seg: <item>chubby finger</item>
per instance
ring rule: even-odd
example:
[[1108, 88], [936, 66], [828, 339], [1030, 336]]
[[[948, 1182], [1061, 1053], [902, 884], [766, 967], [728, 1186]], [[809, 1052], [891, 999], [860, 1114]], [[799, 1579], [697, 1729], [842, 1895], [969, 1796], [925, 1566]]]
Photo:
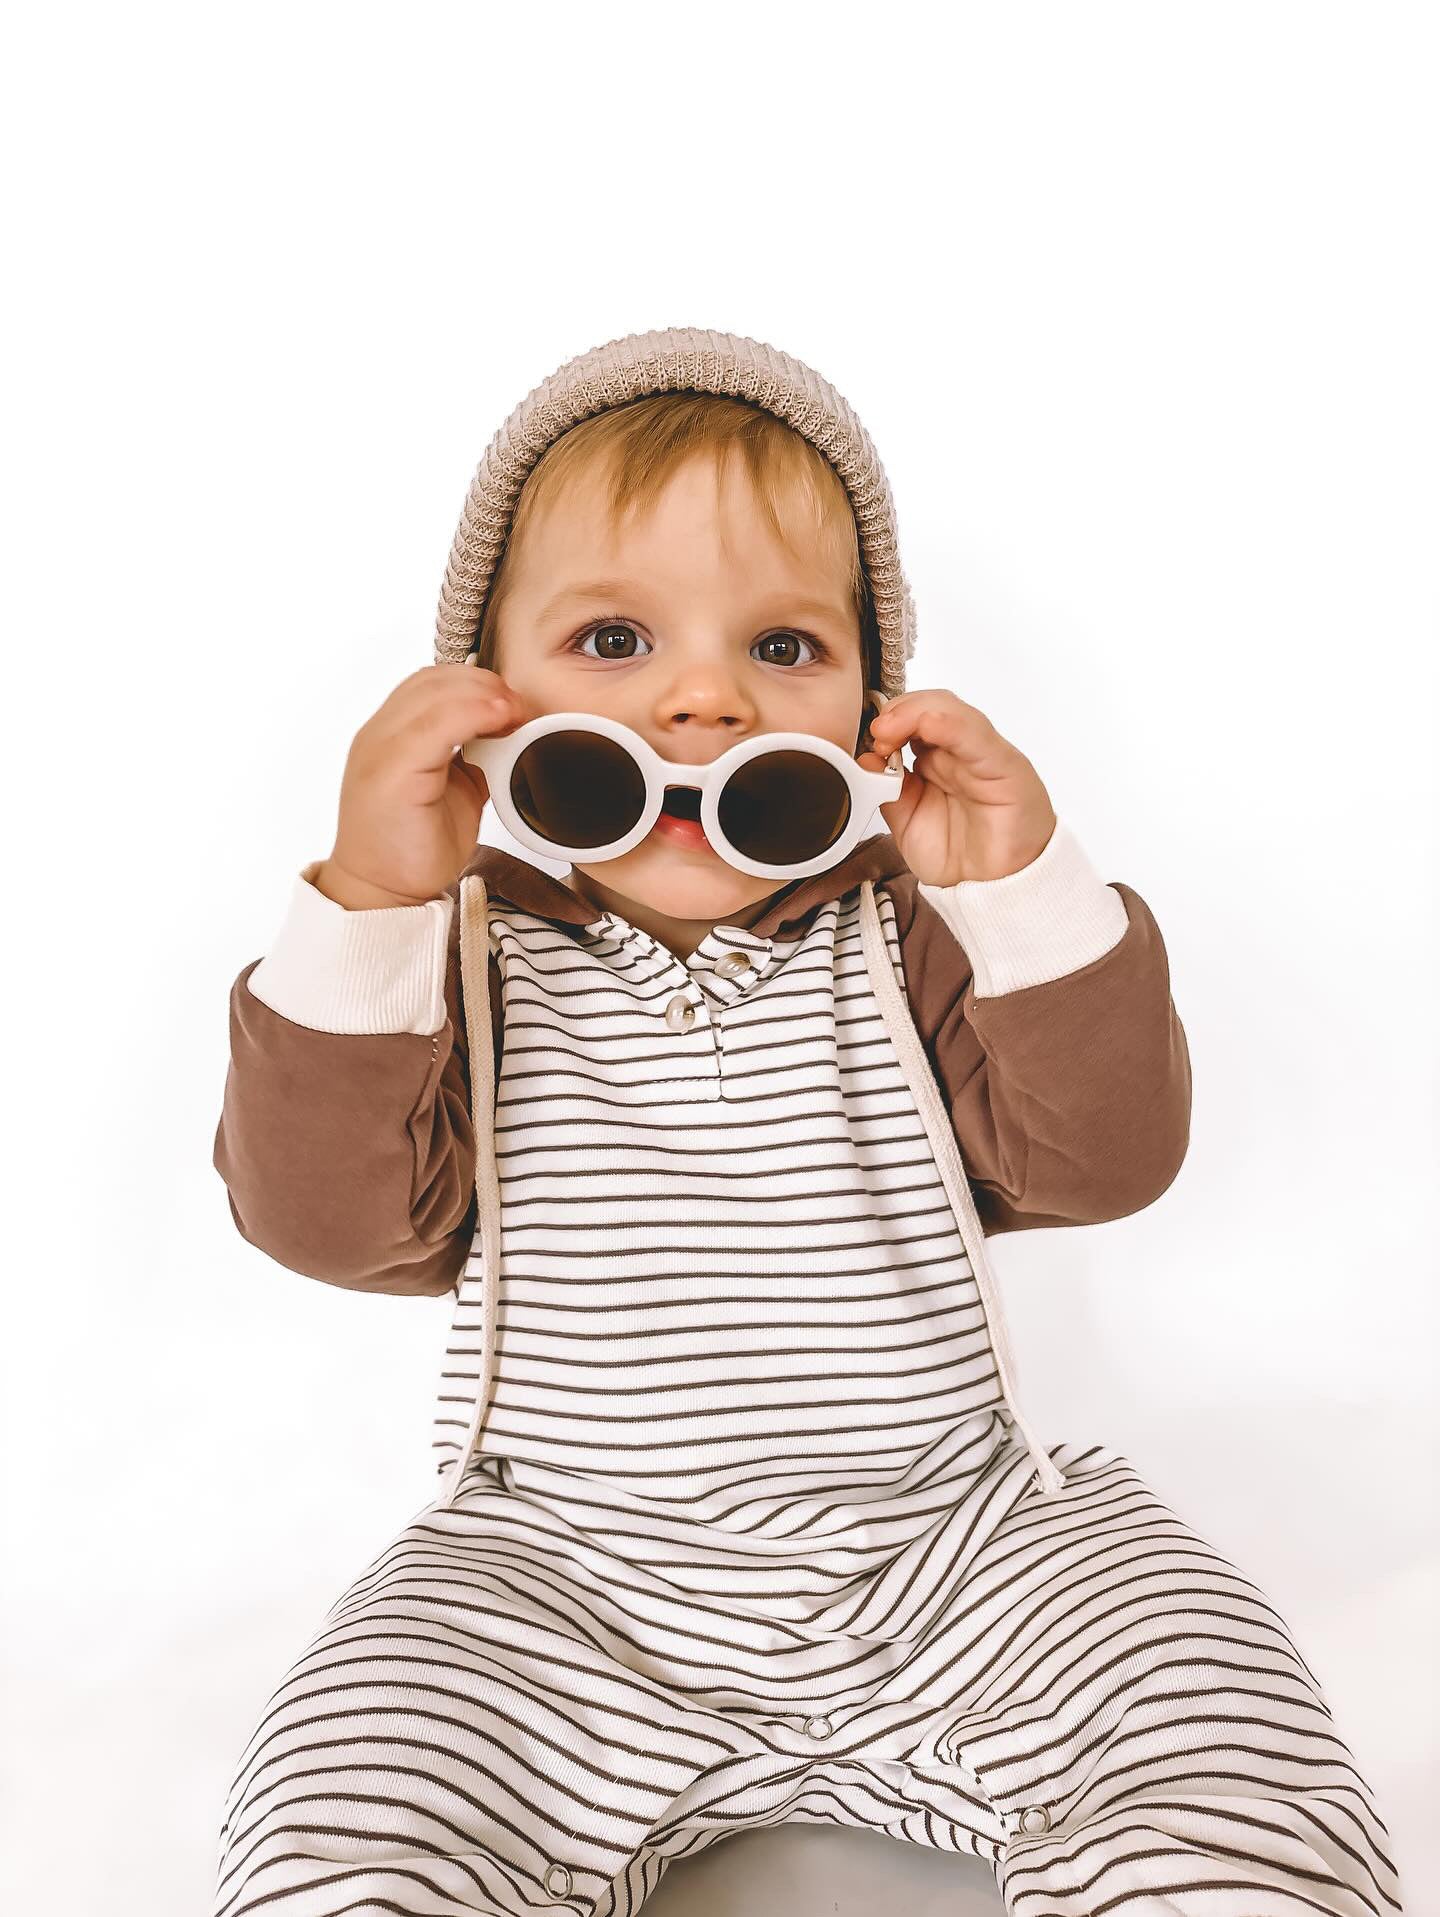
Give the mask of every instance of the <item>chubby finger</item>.
[[1003, 773], [1019, 755], [1016, 747], [1002, 737], [984, 713], [949, 693], [916, 696], [916, 703], [886, 707], [871, 728], [871, 740], [885, 754], [906, 743], [918, 754], [927, 748], [953, 756], [958, 763], [975, 772]]

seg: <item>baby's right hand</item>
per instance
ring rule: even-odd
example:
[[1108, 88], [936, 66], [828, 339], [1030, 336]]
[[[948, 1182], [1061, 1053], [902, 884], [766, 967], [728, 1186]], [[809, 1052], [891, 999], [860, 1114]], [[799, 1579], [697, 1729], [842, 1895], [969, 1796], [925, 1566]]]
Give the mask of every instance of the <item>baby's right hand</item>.
[[441, 663], [422, 668], [402, 681], [354, 737], [345, 765], [334, 848], [312, 876], [317, 889], [350, 910], [419, 905], [442, 895], [460, 877], [474, 850], [489, 789], [479, 768], [460, 758], [458, 748], [473, 737], [502, 735], [531, 715], [521, 697], [494, 672], [468, 664]]

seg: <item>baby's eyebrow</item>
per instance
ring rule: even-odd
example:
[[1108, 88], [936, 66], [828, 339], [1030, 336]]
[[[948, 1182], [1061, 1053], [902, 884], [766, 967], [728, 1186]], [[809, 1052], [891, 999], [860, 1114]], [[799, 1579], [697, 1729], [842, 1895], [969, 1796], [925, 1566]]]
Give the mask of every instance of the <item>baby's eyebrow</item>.
[[[593, 599], [621, 597], [651, 590], [643, 581], [608, 578], [568, 586], [556, 594], [542, 607], [538, 616], [543, 619], [570, 603]], [[775, 596], [775, 604], [794, 612], [838, 619], [846, 617], [845, 609], [832, 601], [808, 596], [782, 593]]]
[[542, 607], [540, 616], [544, 617], [568, 603], [592, 598], [609, 597], [647, 590], [640, 582], [624, 579], [603, 579], [595, 581], [568, 586], [555, 595]]

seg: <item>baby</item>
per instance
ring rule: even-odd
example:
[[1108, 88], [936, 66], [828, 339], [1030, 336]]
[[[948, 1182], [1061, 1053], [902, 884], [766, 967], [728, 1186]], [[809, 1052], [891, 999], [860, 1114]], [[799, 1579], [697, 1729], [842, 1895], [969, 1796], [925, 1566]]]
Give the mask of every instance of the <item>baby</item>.
[[[988, 1861], [1005, 1909], [1037, 1917], [1163, 1911], [1194, 1917], [1400, 1910], [1384, 1824], [1291, 1633], [1257, 1587], [1165, 1506], [1124, 1457], [1101, 1442], [1041, 1444], [1020, 1411], [985, 1235], [1124, 1217], [1168, 1188], [1188, 1146], [1190, 1067], [1158, 926], [1135, 891], [1099, 880], [1026, 756], [950, 689], [905, 690], [914, 629], [883, 469], [852, 409], [812, 368], [753, 339], [683, 328], [613, 341], [560, 367], [497, 433], [470, 492], [442, 594], [435, 663], [406, 678], [355, 735], [331, 854], [301, 870], [281, 934], [231, 988], [232, 1056], [214, 1154], [241, 1234], [289, 1268], [343, 1287], [455, 1298], [434, 1439], [442, 1490], [349, 1585], [275, 1693], [238, 1764], [222, 1827], [215, 1912], [633, 1915], [674, 1862], [737, 1830], [789, 1821], [847, 1823]], [[710, 839], [680, 786], [638, 843], [555, 874], [476, 838], [490, 789], [462, 748], [560, 711], [614, 721], [668, 762], [706, 768], [737, 744], [797, 732], [904, 780], [868, 839], [858, 813], [801, 876], [747, 870]], [[797, 753], [780, 806], [808, 820], [822, 762]], [[506, 797], [545, 836], [545, 796], [507, 773]]]

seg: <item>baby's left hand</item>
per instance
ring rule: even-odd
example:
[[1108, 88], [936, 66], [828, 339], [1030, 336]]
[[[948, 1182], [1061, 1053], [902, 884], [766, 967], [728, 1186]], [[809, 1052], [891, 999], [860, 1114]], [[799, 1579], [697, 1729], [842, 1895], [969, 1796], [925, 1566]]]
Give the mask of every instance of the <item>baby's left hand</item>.
[[870, 737], [877, 750], [858, 755], [857, 762], [865, 770], [883, 771], [890, 752], [909, 742], [915, 760], [896, 799], [879, 809], [910, 869], [920, 881], [938, 886], [1004, 877], [1027, 866], [1045, 849], [1056, 826], [1056, 816], [1045, 788], [1029, 759], [999, 734], [984, 714], [946, 689], [907, 691], [886, 705], [871, 724]]

